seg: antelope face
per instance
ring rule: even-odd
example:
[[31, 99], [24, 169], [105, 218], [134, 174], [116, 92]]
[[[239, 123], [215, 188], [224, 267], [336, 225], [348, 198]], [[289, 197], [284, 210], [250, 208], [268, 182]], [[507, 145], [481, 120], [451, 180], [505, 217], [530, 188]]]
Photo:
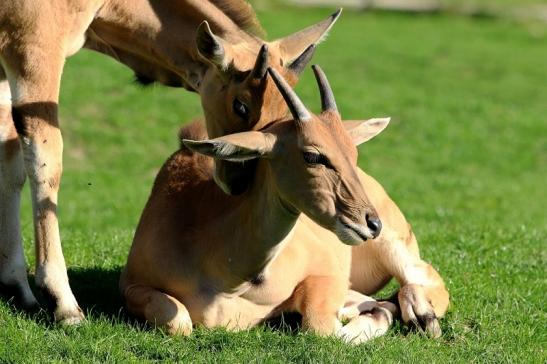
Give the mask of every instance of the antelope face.
[[[247, 41], [235, 44], [212, 33], [206, 21], [198, 28], [196, 42], [199, 54], [208, 66], [199, 86], [199, 91], [206, 120], [208, 135], [213, 138], [238, 132], [259, 129], [271, 122], [280, 119], [286, 115], [287, 107], [274, 85], [267, 77], [267, 67], [276, 68], [293, 86], [298, 80], [299, 75], [313, 55], [316, 43], [320, 41], [338, 18], [340, 11], [319, 23], [289, 36], [273, 42], [267, 43], [249, 35]], [[238, 194], [245, 191], [254, 169], [224, 161], [215, 161], [215, 181], [227, 194]]]
[[279, 188], [287, 204], [294, 206], [298, 210], [303, 212], [320, 225], [334, 232], [343, 243], [354, 246], [365, 240], [375, 238], [380, 234], [381, 224], [376, 211], [370, 202], [363, 188], [357, 172], [357, 150], [356, 145], [372, 138], [386, 127], [390, 119], [372, 119], [367, 121], [345, 125], [340, 118], [332, 92], [325, 76], [319, 67], [312, 66], [320, 89], [322, 104], [322, 112], [318, 116], [310, 113], [289, 86], [275, 70], [269, 70], [272, 76], [288, 105], [294, 119], [296, 141], [290, 141], [288, 137], [282, 139], [276, 144], [283, 163], [273, 163], [274, 175], [279, 176]]
[[[265, 173], [268, 191], [276, 191], [275, 196], [269, 196], [268, 200], [277, 201], [290, 213], [303, 212], [320, 225], [334, 232], [344, 244], [357, 245], [365, 240], [377, 237], [381, 229], [381, 223], [374, 208], [369, 202], [357, 173], [357, 150], [355, 145], [370, 139], [386, 127], [390, 119], [373, 119], [361, 122], [348, 124], [341, 122], [333, 96], [325, 76], [318, 67], [314, 67], [322, 98], [323, 112], [317, 117], [308, 111], [288, 84], [276, 70], [268, 69], [291, 113], [294, 119], [277, 122], [262, 131], [252, 131], [233, 134], [206, 141], [185, 141], [186, 145], [193, 150], [213, 157], [217, 160], [222, 160], [239, 163], [263, 157], [267, 166]], [[261, 186], [257, 186], [259, 194]]]

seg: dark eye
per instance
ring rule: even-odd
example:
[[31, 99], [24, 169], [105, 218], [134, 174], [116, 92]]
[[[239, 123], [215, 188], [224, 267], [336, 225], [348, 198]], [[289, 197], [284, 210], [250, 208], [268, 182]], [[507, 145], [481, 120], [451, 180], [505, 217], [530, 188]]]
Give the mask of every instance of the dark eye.
[[247, 106], [237, 99], [234, 99], [233, 104], [233, 109], [235, 114], [244, 119], [247, 119], [249, 111]]
[[330, 164], [327, 158], [323, 155], [319, 153], [311, 152], [303, 152], [303, 157], [306, 163], [311, 164], [321, 164], [330, 167]]

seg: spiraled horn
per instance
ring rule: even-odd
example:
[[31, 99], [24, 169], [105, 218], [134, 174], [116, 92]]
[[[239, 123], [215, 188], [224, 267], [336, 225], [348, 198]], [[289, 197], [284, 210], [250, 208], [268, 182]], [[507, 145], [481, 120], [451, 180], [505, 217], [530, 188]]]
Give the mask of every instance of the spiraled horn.
[[331, 88], [327, 78], [321, 68], [317, 65], [311, 65], [319, 88], [321, 100], [322, 110], [323, 112], [330, 111], [338, 113], [336, 102]]
[[305, 106], [299, 98], [294, 91], [280, 74], [274, 69], [270, 67], [268, 71], [274, 81], [287, 104], [292, 115], [296, 120], [301, 121], [307, 121], [312, 119], [311, 115]]
[[263, 44], [259, 52], [253, 69], [251, 73], [251, 78], [261, 80], [265, 77], [268, 67], [268, 48], [267, 44]]

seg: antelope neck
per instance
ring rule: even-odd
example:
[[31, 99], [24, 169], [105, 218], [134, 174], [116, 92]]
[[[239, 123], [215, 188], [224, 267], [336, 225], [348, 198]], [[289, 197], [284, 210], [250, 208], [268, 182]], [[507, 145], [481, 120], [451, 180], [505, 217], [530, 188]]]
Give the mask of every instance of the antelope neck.
[[224, 13], [208, 1], [186, 0], [155, 1], [143, 0], [131, 0], [129, 6], [125, 0], [113, 0], [105, 3], [91, 24], [86, 47], [108, 55], [127, 65], [138, 73], [145, 73], [155, 81], [166, 83], [170, 81], [161, 79], [177, 76], [182, 79], [180, 86], [196, 91], [200, 82], [207, 66], [201, 61], [196, 48], [196, 29], [203, 20], [208, 20], [213, 31], [224, 39], [235, 40], [250, 40], [254, 38], [241, 29]]
[[243, 281], [255, 276], [260, 273], [274, 256], [279, 246], [289, 235], [295, 225], [300, 213], [296, 213], [283, 202], [271, 177], [271, 172], [266, 162], [261, 160], [257, 164], [256, 173], [252, 184], [247, 192], [235, 198], [240, 199], [235, 208], [220, 218], [216, 219], [215, 226], [211, 229], [216, 232], [217, 238], [226, 242], [223, 247], [225, 254], [220, 254], [229, 260], [225, 263], [232, 274]]

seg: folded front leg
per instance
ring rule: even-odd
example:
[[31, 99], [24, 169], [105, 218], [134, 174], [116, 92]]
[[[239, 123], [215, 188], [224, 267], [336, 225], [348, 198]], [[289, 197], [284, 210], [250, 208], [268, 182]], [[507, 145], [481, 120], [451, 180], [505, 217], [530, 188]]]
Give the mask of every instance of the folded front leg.
[[163, 329], [170, 335], [178, 335], [189, 336], [192, 332], [192, 321], [188, 311], [184, 305], [174, 297], [159, 291], [151, 287], [136, 285], [130, 285], [123, 292], [128, 310], [133, 314], [144, 319], [150, 324], [156, 327]]
[[447, 310], [449, 303], [449, 294], [441, 277], [432, 266], [422, 261], [420, 261], [405, 270], [405, 279], [397, 296], [403, 321], [425, 331], [431, 336], [435, 338], [440, 337], [442, 334], [438, 319], [443, 317]]
[[349, 320], [336, 334], [345, 341], [352, 344], [359, 344], [384, 335], [392, 324], [393, 320], [393, 316], [397, 314], [397, 306], [389, 302], [379, 302], [370, 297], [361, 294], [353, 290], [349, 290], [346, 296], [346, 301], [343, 308], [339, 310], [338, 315], [339, 319], [343, 321]]
[[334, 334], [342, 327], [337, 315], [338, 310], [342, 307], [347, 289], [347, 284], [337, 277], [323, 276], [310, 276], [300, 283], [295, 290], [293, 296], [294, 308], [302, 314], [302, 327], [322, 336]]

